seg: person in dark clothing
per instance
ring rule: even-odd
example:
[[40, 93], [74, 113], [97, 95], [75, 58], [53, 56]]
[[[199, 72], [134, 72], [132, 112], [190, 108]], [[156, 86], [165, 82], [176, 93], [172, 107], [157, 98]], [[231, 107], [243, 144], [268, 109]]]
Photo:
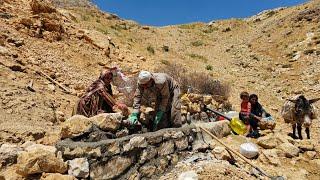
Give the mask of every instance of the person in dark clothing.
[[251, 104], [251, 110], [249, 122], [252, 129], [252, 130], [248, 136], [255, 137], [255, 138], [260, 136], [258, 129], [259, 125], [259, 121], [261, 121], [262, 117], [268, 117], [271, 115], [265, 111], [262, 106], [258, 101], [258, 97], [256, 94], [252, 94], [249, 96], [249, 100]]

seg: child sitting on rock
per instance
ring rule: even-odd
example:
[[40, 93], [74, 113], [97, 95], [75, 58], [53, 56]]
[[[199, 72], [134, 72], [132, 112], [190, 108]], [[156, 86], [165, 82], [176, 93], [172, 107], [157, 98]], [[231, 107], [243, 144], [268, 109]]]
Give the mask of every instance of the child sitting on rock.
[[251, 112], [251, 104], [249, 100], [249, 93], [244, 91], [240, 95], [241, 100], [242, 98], [241, 106], [241, 110], [239, 114], [239, 118], [248, 126], [249, 132], [248, 137], [255, 137], [255, 138], [259, 137], [259, 133], [257, 127], [258, 122], [256, 120]]

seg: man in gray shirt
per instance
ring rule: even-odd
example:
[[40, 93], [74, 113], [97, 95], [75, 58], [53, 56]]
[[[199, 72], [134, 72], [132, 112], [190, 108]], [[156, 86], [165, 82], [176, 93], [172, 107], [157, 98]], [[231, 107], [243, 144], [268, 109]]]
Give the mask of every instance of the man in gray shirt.
[[164, 128], [173, 127], [181, 127], [181, 113], [180, 91], [179, 85], [174, 81], [174, 79], [167, 74], [163, 73], [151, 73], [147, 71], [140, 71], [138, 79], [138, 86], [135, 93], [133, 105], [133, 111], [129, 118], [130, 124], [137, 124], [140, 112], [141, 102], [148, 102], [148, 104], [155, 103], [155, 107], [156, 113], [155, 117], [152, 123], [152, 129], [153, 131]]

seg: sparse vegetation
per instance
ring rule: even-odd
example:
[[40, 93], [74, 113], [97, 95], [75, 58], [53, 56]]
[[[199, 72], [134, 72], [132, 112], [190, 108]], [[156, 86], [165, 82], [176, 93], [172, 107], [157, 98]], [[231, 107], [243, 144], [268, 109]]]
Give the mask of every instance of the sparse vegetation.
[[213, 27], [209, 26], [211, 27], [204, 27], [206, 28], [202, 29], [202, 32], [207, 33], [211, 33], [215, 31], [218, 31], [220, 29], [217, 27]]
[[213, 70], [213, 66], [211, 65], [206, 65], [206, 70], [212, 71]]
[[187, 54], [188, 56], [194, 59], [198, 59], [201, 60], [206, 63], [208, 60], [207, 58], [201, 55], [196, 54], [192, 53], [191, 54]]
[[212, 78], [211, 76], [206, 73], [193, 71], [193, 72], [188, 71], [179, 64], [172, 64], [169, 66], [161, 66], [155, 71], [159, 72], [163, 72], [168, 74], [171, 76], [179, 83], [182, 93], [186, 93], [189, 86], [190, 86], [197, 91], [197, 93], [205, 94], [209, 94], [213, 95], [218, 96], [222, 99], [227, 100], [229, 96], [230, 91], [230, 87], [229, 84], [221, 82]]
[[107, 29], [101, 28], [97, 28], [96, 27], [97, 31], [101, 32], [106, 35], [110, 34], [109, 33]]
[[181, 24], [183, 25], [179, 25], [178, 28], [185, 29], [194, 29], [196, 26], [196, 24]]
[[167, 60], [160, 60], [161, 64], [168, 65], [170, 65], [170, 62]]
[[152, 54], [155, 54], [155, 52], [154, 48], [150, 45], [147, 47], [147, 51]]
[[191, 42], [191, 45], [196, 47], [201, 46], [204, 44], [202, 41], [198, 40], [197, 41]]

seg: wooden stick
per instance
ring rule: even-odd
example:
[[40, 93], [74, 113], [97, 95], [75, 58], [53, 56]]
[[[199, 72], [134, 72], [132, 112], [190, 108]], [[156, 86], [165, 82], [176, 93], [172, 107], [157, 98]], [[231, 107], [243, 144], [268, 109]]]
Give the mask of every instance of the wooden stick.
[[71, 93], [70, 90], [66, 89], [63, 85], [53, 79], [48, 75], [41, 71], [36, 70], [37, 73], [44, 76], [50, 81], [61, 88], [62, 89], [66, 92], [69, 93]]
[[272, 177], [268, 175], [262, 170], [262, 169], [255, 165], [250, 161], [242, 155], [239, 153], [235, 151], [227, 145], [220, 140], [214, 135], [209, 131], [207, 129], [200, 126], [199, 128], [205, 132], [217, 141], [224, 146], [233, 153], [249, 164], [253, 167], [255, 168], [264, 175], [268, 177]]

